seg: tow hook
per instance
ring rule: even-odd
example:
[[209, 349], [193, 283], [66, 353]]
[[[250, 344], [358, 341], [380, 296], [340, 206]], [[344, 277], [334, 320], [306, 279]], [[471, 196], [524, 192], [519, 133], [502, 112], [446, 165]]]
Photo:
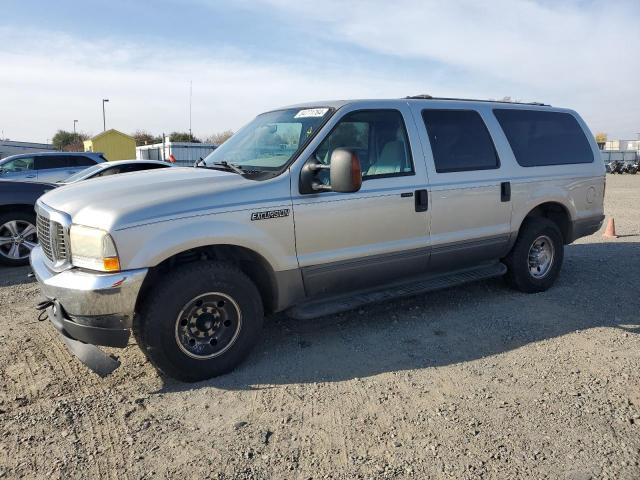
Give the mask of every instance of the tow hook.
[[40, 313], [39, 313], [38, 317], [38, 321], [43, 321], [47, 319], [47, 309], [52, 306], [54, 306], [54, 301], [52, 300], [47, 299], [38, 303], [35, 307]]

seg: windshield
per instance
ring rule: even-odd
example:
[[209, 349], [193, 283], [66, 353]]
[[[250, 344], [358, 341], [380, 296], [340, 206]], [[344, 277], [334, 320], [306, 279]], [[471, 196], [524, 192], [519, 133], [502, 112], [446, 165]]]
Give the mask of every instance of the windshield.
[[82, 170], [60, 182], [61, 183], [72, 183], [82, 179], [91, 174], [97, 172], [103, 168], [101, 164], [95, 165]]
[[303, 109], [289, 109], [265, 113], [258, 116], [205, 158], [204, 162], [207, 167], [213, 166], [217, 163], [226, 162], [246, 170], [273, 171], [279, 170], [288, 163], [317, 131], [331, 114], [333, 110], [328, 108], [307, 108]]

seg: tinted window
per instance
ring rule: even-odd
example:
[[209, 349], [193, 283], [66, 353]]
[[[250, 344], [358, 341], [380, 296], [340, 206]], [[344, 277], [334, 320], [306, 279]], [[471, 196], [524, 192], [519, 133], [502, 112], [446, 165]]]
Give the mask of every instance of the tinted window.
[[86, 167], [95, 165], [96, 163], [95, 161], [87, 157], [83, 156], [69, 156], [69, 165], [72, 167]]
[[123, 172], [134, 172], [146, 170], [151, 170], [159, 168], [165, 168], [169, 166], [167, 165], [153, 164], [129, 164]]
[[490, 135], [479, 113], [474, 111], [464, 110], [423, 110], [422, 114], [430, 141], [437, 173], [475, 170], [494, 169], [499, 167], [499, 160]]
[[84, 169], [65, 179], [63, 183], [69, 183], [77, 181], [85, 178], [89, 178], [97, 172], [101, 170], [102, 168], [100, 164]]
[[[409, 143], [403, 119], [401, 113], [395, 110], [355, 111], [344, 116], [332, 131], [320, 145], [316, 151], [315, 156], [318, 161], [325, 164], [329, 164], [331, 155], [335, 149], [342, 148], [355, 152], [359, 158], [364, 179], [383, 176], [404, 175], [413, 173], [413, 168]], [[328, 171], [320, 171], [321, 180], [327, 183]]]
[[496, 109], [494, 112], [511, 146], [513, 152], [518, 163], [524, 167], [566, 164], [591, 163], [594, 159], [592, 149], [583, 131], [575, 118], [568, 113], [536, 111], [515, 109]]
[[67, 157], [62, 155], [56, 156], [42, 156], [36, 157], [35, 163], [36, 165], [36, 169], [39, 170], [59, 168], [64, 168], [68, 167]]
[[95, 178], [108, 176], [116, 174], [124, 173], [122, 169], [127, 167], [121, 166], [117, 166], [113, 167], [102, 169], [102, 170], [99, 174], [95, 175]]

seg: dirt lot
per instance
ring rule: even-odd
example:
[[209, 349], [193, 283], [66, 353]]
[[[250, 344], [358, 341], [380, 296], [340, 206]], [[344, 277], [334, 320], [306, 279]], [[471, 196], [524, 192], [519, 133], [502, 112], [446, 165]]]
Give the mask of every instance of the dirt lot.
[[372, 307], [303, 324], [279, 315], [268, 323], [261, 343], [243, 367], [224, 377], [191, 386], [160, 378], [133, 343], [119, 355], [123, 365], [107, 379], [97, 378], [68, 353], [49, 322], [38, 323], [33, 308], [39, 290], [26, 279], [27, 269], [0, 269], [0, 478], [271, 478], [275, 479], [428, 478], [494, 478], [639, 479], [640, 469], [640, 176], [608, 176], [606, 214], [615, 216], [620, 239], [604, 242], [599, 233], [567, 248], [563, 272], [556, 286], [544, 294], [528, 295], [512, 292], [499, 279]]

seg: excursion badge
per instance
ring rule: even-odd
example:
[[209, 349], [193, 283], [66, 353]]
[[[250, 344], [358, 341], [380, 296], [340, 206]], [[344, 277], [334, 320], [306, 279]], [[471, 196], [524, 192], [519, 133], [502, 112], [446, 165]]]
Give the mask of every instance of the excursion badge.
[[285, 217], [289, 216], [290, 209], [277, 209], [279, 210], [274, 210], [258, 212], [253, 212], [251, 215], [251, 221], [261, 220], [265, 220], [277, 218]]

